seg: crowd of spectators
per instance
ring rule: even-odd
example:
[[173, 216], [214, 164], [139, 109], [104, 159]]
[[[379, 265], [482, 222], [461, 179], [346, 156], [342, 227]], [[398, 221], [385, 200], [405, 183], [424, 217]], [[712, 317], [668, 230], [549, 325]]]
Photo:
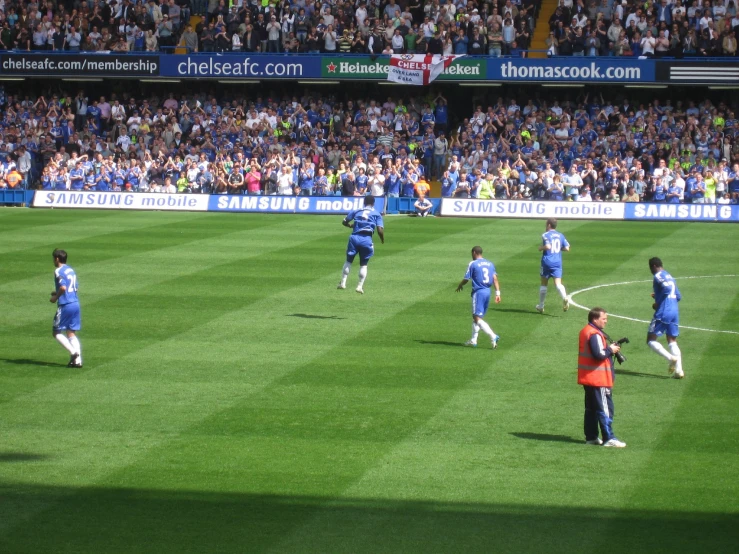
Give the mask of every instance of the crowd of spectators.
[[[228, 2], [224, 0], [91, 0], [70, 2], [6, 0], [0, 3], [0, 49], [51, 51], [158, 51], [163, 47], [183, 46], [192, 52], [227, 51], [309, 53], [317, 52], [469, 54], [486, 55], [515, 54], [530, 47], [537, 0], [338, 0], [310, 2], [305, 0], [257, 0]], [[190, 23], [191, 14], [205, 15], [194, 27]]]
[[411, 197], [428, 192], [428, 181], [440, 179], [442, 196], [514, 199], [739, 202], [739, 123], [731, 106], [706, 100], [639, 104], [587, 94], [571, 101], [530, 99], [520, 107], [514, 98], [477, 106], [472, 115], [451, 126], [453, 115], [444, 96], [346, 100], [314, 92], [301, 96], [224, 98], [204, 95], [134, 98], [128, 94], [90, 99], [81, 91], [74, 96], [7, 96], [0, 90], [2, 121], [0, 127], [0, 187], [106, 191], [197, 192], [220, 194], [382, 195]]
[[560, 4], [549, 20], [550, 31], [546, 44], [549, 55], [595, 56], [606, 55], [646, 57], [723, 56], [736, 56], [739, 27], [736, 0], [672, 0], [623, 1], [599, 0], [560, 0]]
[[[523, 55], [529, 49], [540, 0], [330, 0], [312, 2], [304, 0], [77, 0], [73, 1], [6, 0], [0, 3], [0, 49], [71, 51], [158, 51], [180, 45], [192, 52], [224, 52], [228, 51], [306, 53], [329, 52], [382, 54], [409, 53], [492, 55]], [[739, 19], [734, 0], [667, 0], [562, 0], [549, 19], [550, 32], [545, 44], [550, 55], [594, 56], [603, 55], [632, 56], [736, 56]], [[205, 16], [194, 27], [189, 23], [192, 14]]]

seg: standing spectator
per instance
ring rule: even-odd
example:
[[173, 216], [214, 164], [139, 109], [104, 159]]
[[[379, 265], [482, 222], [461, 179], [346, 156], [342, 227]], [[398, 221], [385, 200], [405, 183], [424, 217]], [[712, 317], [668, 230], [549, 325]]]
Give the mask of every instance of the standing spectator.
[[463, 30], [459, 29], [453, 39], [454, 49], [454, 55], [466, 55], [468, 52], [468, 47], [469, 39]]
[[273, 53], [280, 53], [280, 40], [282, 27], [275, 15], [271, 15], [269, 23], [266, 24], [267, 40], [267, 51]]
[[515, 36], [516, 32], [513, 22], [511, 18], [506, 18], [502, 30], [502, 34], [504, 46], [504, 54], [506, 55], [510, 54], [511, 49], [512, 45], [515, 40]]
[[[181, 45], [187, 48], [187, 52], [198, 52], [198, 38], [197, 34], [193, 30], [193, 25], [187, 24], [181, 38]], [[147, 43], [147, 51], [149, 49]]]
[[174, 45], [173, 32], [173, 27], [172, 23], [169, 19], [169, 16], [165, 14], [157, 27], [157, 33], [159, 40], [160, 46], [168, 47]]
[[329, 25], [323, 35], [323, 39], [324, 51], [327, 53], [335, 53], [337, 48], [337, 36], [334, 30], [333, 25]]
[[[500, 26], [497, 22], [493, 22], [487, 37], [488, 43], [488, 55], [495, 57], [500, 57], [503, 49], [503, 35]], [[550, 33], [550, 36], [554, 37], [554, 33]], [[555, 53], [551, 55], [556, 55], [556, 50]]]
[[446, 140], [444, 132], [440, 132], [438, 137], [434, 141], [434, 159], [433, 157], [434, 166], [432, 169], [433, 174], [439, 179], [446, 167], [446, 156], [448, 148], [448, 141]]
[[403, 52], [405, 42], [400, 30], [396, 28], [392, 37], [391, 43], [394, 54], [402, 54]]
[[80, 49], [81, 40], [81, 36], [79, 32], [72, 26], [66, 34], [64, 41], [65, 49], [67, 49], [74, 52], [78, 52]]
[[640, 43], [642, 55], [651, 58], [655, 56], [656, 39], [653, 37], [651, 28], [646, 30], [646, 35], [641, 39]]
[[180, 6], [173, 0], [169, 0], [168, 11], [168, 16], [173, 28], [173, 33], [177, 33], [180, 31], [182, 23], [181, 15], [182, 15]]
[[437, 28], [432, 37], [427, 42], [427, 48], [426, 53], [431, 55], [443, 53], [443, 45], [440, 32]]
[[215, 49], [215, 24], [211, 21], [208, 26], [204, 27], [200, 37], [203, 51], [206, 52], [213, 52]]

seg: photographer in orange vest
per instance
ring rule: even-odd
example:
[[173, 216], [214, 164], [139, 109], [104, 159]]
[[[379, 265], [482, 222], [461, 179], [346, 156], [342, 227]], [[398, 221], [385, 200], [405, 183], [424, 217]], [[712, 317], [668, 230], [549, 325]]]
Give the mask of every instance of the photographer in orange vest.
[[[608, 316], [604, 309], [595, 306], [588, 314], [588, 324], [579, 332], [578, 379], [578, 383], [584, 386], [585, 396], [584, 428], [586, 444], [622, 448], [627, 445], [615, 437], [612, 427], [614, 408], [612, 397], [612, 389], [614, 380], [613, 357], [621, 349], [618, 343], [611, 343], [603, 331], [606, 326]], [[602, 439], [598, 435], [599, 426]]]

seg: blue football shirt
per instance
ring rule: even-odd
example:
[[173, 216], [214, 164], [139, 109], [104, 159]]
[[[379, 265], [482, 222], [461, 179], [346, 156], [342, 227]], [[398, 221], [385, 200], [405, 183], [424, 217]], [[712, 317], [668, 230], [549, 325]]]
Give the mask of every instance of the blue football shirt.
[[[75, 271], [69, 266], [65, 264], [60, 267], [55, 269], [55, 287], [58, 297], [57, 305], [61, 306], [73, 303], [78, 302], [78, 298], [77, 294], [78, 286], [77, 277]], [[60, 295], [59, 292], [61, 286], [66, 287], [66, 292]]]
[[664, 322], [677, 321], [678, 315], [678, 303], [681, 299], [681, 294], [673, 278], [667, 271], [663, 269], [655, 274], [653, 280], [654, 299], [658, 307], [655, 313], [655, 318]]
[[479, 290], [488, 289], [493, 285], [493, 277], [496, 273], [494, 264], [485, 258], [480, 258], [469, 263], [464, 279], [472, 282], [472, 292], [473, 294]]
[[351, 212], [344, 218], [347, 223], [354, 221], [352, 234], [356, 235], [358, 234], [371, 236], [377, 227], [384, 227], [382, 216], [372, 207], [366, 207]]
[[543, 265], [549, 268], [561, 268], [562, 264], [562, 257], [561, 252], [563, 248], [569, 247], [569, 244], [563, 234], [555, 230], [546, 231], [542, 236], [542, 241], [544, 246], [549, 246], [549, 250], [544, 250], [542, 254], [542, 265]]

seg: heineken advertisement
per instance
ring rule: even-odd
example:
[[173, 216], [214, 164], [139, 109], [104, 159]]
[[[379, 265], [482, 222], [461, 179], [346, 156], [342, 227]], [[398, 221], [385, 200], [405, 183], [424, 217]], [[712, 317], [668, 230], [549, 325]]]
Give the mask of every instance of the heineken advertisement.
[[[359, 57], [329, 56], [323, 56], [321, 64], [321, 76], [328, 79], [343, 79], [350, 80], [359, 79], [378, 80], [387, 80], [389, 69], [389, 57], [373, 59], [367, 56]], [[487, 60], [483, 58], [462, 58], [453, 62], [437, 79], [443, 81], [464, 81], [485, 80], [487, 71]]]

